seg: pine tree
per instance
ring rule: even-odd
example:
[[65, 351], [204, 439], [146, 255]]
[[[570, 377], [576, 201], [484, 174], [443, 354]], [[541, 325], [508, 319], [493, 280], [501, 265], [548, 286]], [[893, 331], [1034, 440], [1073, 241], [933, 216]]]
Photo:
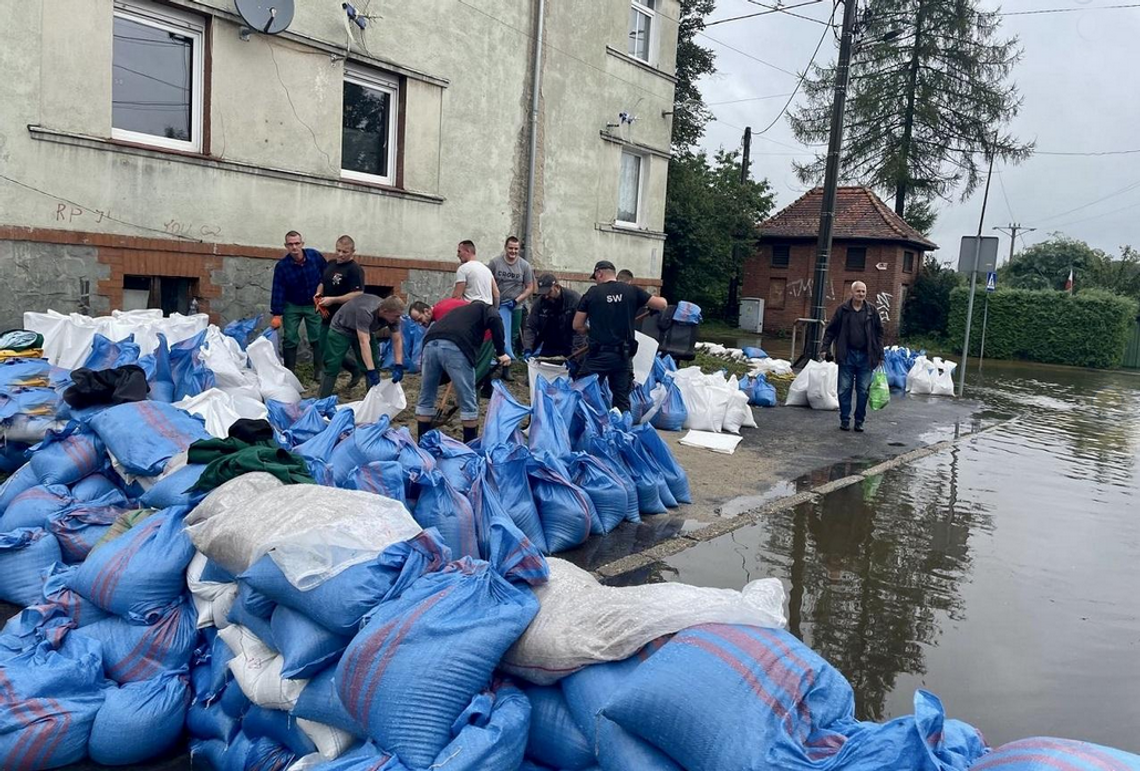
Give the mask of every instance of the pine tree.
[[[1006, 129], [1021, 107], [1021, 98], [1009, 75], [1022, 55], [1016, 38], [999, 38], [1000, 16], [979, 8], [979, 0], [871, 0], [860, 21], [848, 95], [842, 170], [846, 182], [866, 185], [893, 196], [896, 214], [920, 211], [937, 197], [948, 199], [958, 188], [964, 199], [978, 186], [990, 154], [1005, 162], [1018, 162], [1032, 153], [1032, 144], [1023, 144]], [[827, 143], [835, 69], [816, 66], [804, 83], [807, 102], [789, 118], [797, 138], [806, 144]], [[821, 155], [809, 164], [796, 164], [797, 173], [805, 182], [821, 179], [825, 157]]]
[[715, 53], [695, 42], [695, 35], [703, 30], [705, 17], [714, 10], [715, 0], [681, 0], [680, 5], [676, 70], [677, 83], [675, 87], [672, 132], [673, 151], [680, 153], [690, 151], [703, 134], [705, 126], [712, 116], [704, 102], [697, 83], [700, 77], [715, 73]]

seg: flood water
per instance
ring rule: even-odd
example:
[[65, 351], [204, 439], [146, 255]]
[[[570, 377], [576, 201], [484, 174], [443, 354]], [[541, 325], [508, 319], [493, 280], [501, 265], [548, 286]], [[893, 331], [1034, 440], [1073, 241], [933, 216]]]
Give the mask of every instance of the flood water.
[[985, 403], [985, 418], [1010, 417], [1011, 421], [946, 451], [831, 494], [819, 503], [767, 516], [759, 523], [669, 558], [648, 580], [674, 580], [701, 585], [739, 588], [751, 578], [779, 576], [788, 588], [790, 629], [840, 669], [855, 687], [859, 717], [879, 720], [910, 713], [914, 689], [922, 687], [941, 695], [950, 714], [978, 726], [993, 745], [1038, 734], [1077, 738], [1140, 752], [1140, 437], [1140, 375], [999, 363], [986, 363], [984, 376], [971, 367], [967, 395]]

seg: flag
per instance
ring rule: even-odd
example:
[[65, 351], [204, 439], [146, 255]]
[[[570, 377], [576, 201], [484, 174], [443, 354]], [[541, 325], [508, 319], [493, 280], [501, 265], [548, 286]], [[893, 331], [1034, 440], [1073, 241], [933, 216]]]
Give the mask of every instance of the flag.
[[1065, 286], [1065, 291], [1071, 294], [1073, 291], [1074, 279], [1073, 270], [1071, 269], [1067, 280]]

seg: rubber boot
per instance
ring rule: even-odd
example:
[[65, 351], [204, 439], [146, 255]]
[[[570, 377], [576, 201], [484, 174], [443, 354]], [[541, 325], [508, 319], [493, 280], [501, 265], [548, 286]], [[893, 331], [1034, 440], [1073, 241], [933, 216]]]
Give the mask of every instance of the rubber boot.
[[507, 382], [513, 382], [514, 379], [511, 373], [511, 368], [509, 365], [502, 368], [501, 379]]
[[323, 359], [318, 345], [314, 344], [311, 347], [313, 362], [313, 380], [318, 383], [321, 382], [324, 369]]
[[478, 437], [478, 426], [471, 427], [465, 426], [463, 428], [463, 441], [466, 445]]
[[292, 348], [282, 348], [282, 358], [284, 366], [291, 372], [295, 372], [296, 368], [298, 349], [294, 347]]
[[323, 399], [333, 394], [336, 384], [336, 373], [331, 374], [326, 372], [322, 376], [318, 394], [318, 398]]
[[426, 433], [432, 430], [431, 421], [417, 420], [417, 440], [421, 440]]

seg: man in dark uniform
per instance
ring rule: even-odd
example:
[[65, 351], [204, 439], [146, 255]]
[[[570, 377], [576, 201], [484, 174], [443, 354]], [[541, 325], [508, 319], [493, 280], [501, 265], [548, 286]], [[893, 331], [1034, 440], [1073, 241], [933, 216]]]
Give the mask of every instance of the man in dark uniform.
[[523, 360], [530, 359], [537, 351], [546, 356], [568, 356], [585, 343], [585, 338], [575, 333], [573, 326], [573, 320], [582, 296], [577, 292], [560, 285], [553, 274], [547, 273], [539, 277], [537, 284], [537, 299], [528, 315], [523, 336]]
[[630, 393], [633, 381], [632, 359], [636, 352], [635, 320], [640, 309], [647, 306], [652, 310], [664, 310], [668, 305], [664, 297], [650, 295], [640, 287], [616, 281], [616, 269], [612, 262], [602, 260], [595, 265], [593, 275], [596, 285], [588, 290], [579, 303], [573, 322], [573, 329], [580, 334], [589, 334], [589, 348], [584, 363], [575, 376], [579, 378], [595, 373], [603, 381], [607, 381], [613, 396], [613, 406], [623, 412], [630, 410]]
[[325, 369], [318, 398], [326, 398], [332, 394], [341, 362], [351, 349], [364, 371], [370, 388], [380, 383], [379, 371], [380, 359], [377, 337], [390, 339], [394, 356], [394, 363], [391, 370], [393, 383], [400, 383], [404, 373], [401, 325], [404, 303], [397, 295], [381, 298], [373, 295], [363, 294], [342, 305], [332, 319], [325, 352]]
[[[336, 241], [336, 260], [328, 264], [324, 272], [314, 300], [316, 306], [322, 317], [322, 323], [320, 333], [320, 350], [326, 350], [327, 339], [333, 316], [343, 304], [363, 294], [365, 286], [363, 270], [355, 260], [355, 242], [349, 235], [343, 235]], [[342, 366], [353, 376], [349, 386], [354, 388], [364, 374], [353, 359], [346, 357]], [[319, 383], [323, 375], [324, 362], [322, 358], [314, 362], [314, 379]]]

